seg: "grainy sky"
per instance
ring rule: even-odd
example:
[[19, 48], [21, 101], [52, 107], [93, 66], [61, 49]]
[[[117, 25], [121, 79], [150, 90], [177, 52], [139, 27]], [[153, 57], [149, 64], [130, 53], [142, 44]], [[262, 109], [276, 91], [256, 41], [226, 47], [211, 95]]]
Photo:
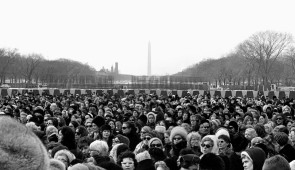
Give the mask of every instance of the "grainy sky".
[[176, 73], [202, 60], [209, 58], [219, 58], [233, 51], [237, 45], [255, 33], [268, 30], [290, 33], [295, 36], [295, 1], [279, 0], [250, 0], [244, 1], [234, 0], [133, 0], [6, 0], [0, 0], [0, 22], [0, 48], [17, 48], [21, 54], [37, 53], [41, 54], [47, 59], [67, 58], [87, 63], [98, 70], [104, 67], [110, 69], [117, 61], [119, 65], [119, 72], [124, 74], [147, 75], [148, 42], [151, 41], [152, 69], [152, 75], [164, 75]]

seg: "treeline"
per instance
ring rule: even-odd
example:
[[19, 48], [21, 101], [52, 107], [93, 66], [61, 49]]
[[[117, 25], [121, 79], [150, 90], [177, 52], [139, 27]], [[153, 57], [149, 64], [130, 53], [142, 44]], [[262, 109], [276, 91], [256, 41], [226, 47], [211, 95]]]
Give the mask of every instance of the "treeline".
[[97, 74], [95, 69], [89, 65], [85, 64], [75, 61], [67, 59], [50, 60], [46, 60], [42, 55], [38, 54], [33, 54], [25, 55], [21, 54], [15, 49], [8, 49], [0, 48], [0, 84], [7, 82], [7, 79], [10, 84], [16, 83], [35, 84], [39, 82], [45, 83], [62, 84], [68, 86], [73, 83], [95, 83], [97, 78]]
[[244, 85], [251, 86], [275, 84], [280, 85], [282, 84], [288, 86], [294, 85], [295, 75], [295, 50], [293, 36], [289, 34], [270, 31], [265, 31], [254, 34], [236, 47], [234, 51], [225, 56], [218, 59], [208, 59], [191, 66], [183, 71], [176, 74], [177, 75], [183, 75], [200, 77], [204, 77], [211, 83], [222, 85]]

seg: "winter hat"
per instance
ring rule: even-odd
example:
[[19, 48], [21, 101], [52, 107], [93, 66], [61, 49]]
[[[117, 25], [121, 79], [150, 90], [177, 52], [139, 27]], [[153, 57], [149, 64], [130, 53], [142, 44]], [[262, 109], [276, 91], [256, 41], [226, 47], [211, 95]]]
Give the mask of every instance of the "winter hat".
[[49, 136], [53, 134], [58, 134], [58, 130], [55, 126], [51, 125], [50, 125], [46, 127], [46, 136]]
[[102, 125], [100, 129], [101, 129], [102, 132], [106, 130], [107, 131], [111, 131], [111, 126], [107, 124], [103, 125]]
[[217, 170], [225, 170], [225, 164], [222, 158], [213, 153], [208, 153], [206, 154], [201, 158], [199, 166], [200, 166], [200, 169], [204, 169]]
[[31, 131], [26, 128], [26, 127], [15, 120], [7, 116], [0, 116], [0, 163], [1, 169], [42, 169], [49, 169], [50, 161], [46, 150], [44, 146], [38, 137]]
[[119, 140], [120, 142], [126, 144], [128, 147], [130, 143], [130, 142], [128, 138], [120, 134], [116, 135], [116, 136]]
[[283, 146], [287, 144], [289, 139], [288, 140], [288, 135], [286, 133], [282, 132], [277, 132], [276, 134], [275, 132], [274, 139], [280, 146]]
[[92, 123], [93, 123], [99, 127], [100, 127], [105, 124], [105, 122], [104, 118], [100, 116], [96, 116], [92, 121]]
[[68, 158], [69, 162], [68, 161], [69, 165], [74, 159], [76, 159], [75, 155], [68, 150], [64, 149], [57, 151], [54, 156], [54, 159], [57, 159], [58, 156], [63, 155], [64, 155]]
[[252, 161], [253, 165], [253, 169], [255, 170], [255, 169], [259, 170], [257, 169], [262, 169], [262, 167], [266, 158], [266, 155], [264, 151], [260, 148], [256, 147], [252, 147], [247, 149], [241, 153], [241, 157], [245, 156], [249, 158]]
[[289, 164], [291, 168], [291, 170], [295, 170], [295, 160], [294, 160], [289, 163]]
[[282, 110], [283, 114], [287, 113], [291, 113], [291, 108], [288, 106], [286, 105], [282, 107]]
[[138, 163], [142, 161], [147, 159], [151, 159], [151, 157], [148, 151], [146, 151], [148, 150], [144, 151], [136, 155], [136, 159]]
[[187, 134], [188, 134], [186, 130], [185, 129], [185, 128], [178, 126], [174, 127], [171, 131], [170, 136], [170, 141], [173, 141], [174, 136], [179, 135], [185, 140], [186, 140]]
[[163, 143], [162, 142], [159, 138], [155, 137], [153, 138], [152, 138], [148, 141], [148, 145], [150, 149], [151, 148], [151, 144], [155, 141], [159, 141], [163, 148]]
[[153, 115], [154, 117], [155, 118], [156, 118], [156, 114], [154, 112], [149, 112], [147, 115], [147, 117], [148, 119], [149, 115]]
[[50, 164], [49, 169], [52, 170], [66, 170], [65, 165], [64, 163], [56, 159], [50, 159]]
[[158, 122], [162, 120], [166, 120], [164, 118], [164, 114], [160, 112], [156, 115], [156, 122]]
[[229, 137], [230, 137], [230, 135], [227, 129], [223, 128], [219, 128], [216, 132], [215, 135], [217, 139], [218, 139], [220, 135], [225, 135]]
[[[217, 139], [215, 135], [207, 135], [203, 137], [201, 141], [201, 143], [204, 143], [204, 141], [208, 140], [209, 137], [213, 142], [213, 147], [211, 153], [217, 154], [218, 152]], [[204, 153], [204, 150], [203, 152], [204, 148], [202, 146], [201, 148], [201, 152]]]
[[161, 133], [163, 133], [163, 135], [166, 131], [166, 127], [164, 126], [157, 125], [155, 128], [155, 131]]
[[89, 170], [89, 169], [86, 165], [79, 163], [77, 164], [76, 164], [72, 166], [69, 167], [68, 170]]
[[251, 142], [251, 146], [258, 145], [256, 144], [263, 143], [264, 140], [260, 137], [256, 137], [252, 139]]

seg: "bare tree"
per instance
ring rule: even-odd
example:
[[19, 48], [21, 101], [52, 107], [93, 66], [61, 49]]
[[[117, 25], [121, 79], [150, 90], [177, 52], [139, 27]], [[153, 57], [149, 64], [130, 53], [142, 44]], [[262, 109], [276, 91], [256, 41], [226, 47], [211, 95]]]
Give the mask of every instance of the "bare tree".
[[41, 55], [37, 54], [30, 54], [30, 55], [22, 57], [21, 60], [22, 63], [20, 64], [21, 66], [21, 73], [24, 78], [25, 78], [25, 82], [28, 84], [31, 84], [32, 82], [33, 76], [35, 73], [40, 64], [41, 60], [43, 60], [43, 57]]
[[275, 62], [277, 61], [278, 57], [281, 57], [284, 53], [290, 46], [293, 41], [293, 37], [291, 35], [284, 33], [279, 33], [270, 31], [266, 31], [264, 32], [260, 32], [251, 36], [251, 37], [239, 45], [238, 49], [239, 53], [243, 55], [253, 66], [256, 64], [257, 73], [260, 74], [261, 77], [263, 81], [263, 85], [265, 85], [270, 82], [269, 81], [271, 70]]
[[12, 66], [16, 60], [16, 56], [17, 58], [19, 55], [16, 49], [11, 50], [3, 49], [4, 48], [0, 49], [0, 83], [4, 83], [7, 77], [8, 77], [9, 71], [10, 71]]

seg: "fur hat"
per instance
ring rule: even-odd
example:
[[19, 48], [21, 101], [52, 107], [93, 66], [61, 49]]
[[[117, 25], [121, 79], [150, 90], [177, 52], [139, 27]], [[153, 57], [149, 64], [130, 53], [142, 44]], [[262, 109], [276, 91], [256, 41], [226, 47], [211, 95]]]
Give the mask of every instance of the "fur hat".
[[274, 139], [280, 146], [283, 146], [287, 144], [289, 139], [288, 140], [288, 135], [286, 133], [282, 132], [277, 132], [276, 134], [275, 132]]
[[200, 163], [200, 169], [204, 169], [219, 170], [225, 170], [225, 164], [222, 158], [213, 153], [208, 153], [206, 154], [201, 158]]
[[174, 127], [171, 131], [170, 136], [170, 141], [173, 141], [174, 136], [179, 135], [185, 140], [186, 140], [188, 132], [187, 134], [187, 130], [186, 132], [185, 128], [178, 126]]
[[100, 116], [96, 116], [92, 121], [92, 123], [93, 123], [99, 127], [100, 127], [105, 124], [105, 122], [104, 118]]
[[40, 140], [33, 132], [29, 130], [23, 125], [19, 123], [13, 119], [7, 116], [0, 116], [0, 163], [1, 169], [5, 170], [6, 169], [41, 169], [49, 169], [49, 158], [46, 150], [44, 146]]
[[166, 127], [165, 126], [161, 126], [159, 125], [155, 127], [155, 131], [160, 132], [158, 133], [163, 133], [163, 135], [166, 131]]
[[151, 157], [148, 151], [146, 151], [148, 150], [144, 151], [136, 155], [136, 159], [138, 163], [142, 161], [147, 159], [151, 159]]
[[57, 151], [54, 156], [54, 159], [57, 159], [58, 156], [63, 155], [64, 155], [68, 158], [69, 162], [68, 161], [69, 165], [74, 159], [76, 159], [75, 155], [68, 150], [64, 149]]
[[100, 129], [101, 129], [102, 133], [105, 129], [107, 131], [111, 131], [111, 126], [107, 124], [103, 125], [102, 125]]
[[86, 165], [79, 163], [77, 164], [76, 164], [68, 168], [68, 170], [89, 170], [89, 169]]
[[147, 115], [147, 117], [148, 119], [149, 115], [153, 115], [154, 117], [155, 118], [156, 118], [156, 114], [154, 112], [149, 112]]
[[50, 159], [50, 165], [49, 169], [52, 170], [66, 170], [66, 168], [64, 163], [56, 159]]

